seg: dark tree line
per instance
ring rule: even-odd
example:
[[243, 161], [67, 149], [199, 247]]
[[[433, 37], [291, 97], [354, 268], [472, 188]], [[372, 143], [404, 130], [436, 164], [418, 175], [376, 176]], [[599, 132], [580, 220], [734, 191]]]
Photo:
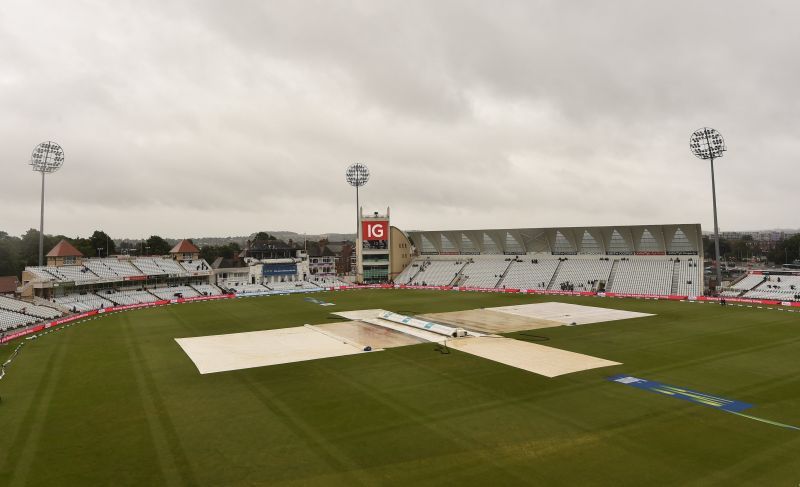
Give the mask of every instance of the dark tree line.
[[[69, 242], [86, 257], [105, 257], [118, 254], [139, 255], [167, 255], [172, 247], [164, 238], [155, 235], [142, 242], [122, 241], [119, 248], [111, 237], [101, 230], [96, 230], [88, 238], [80, 237], [73, 238], [62, 235], [44, 235], [44, 250], [45, 254], [64, 238]], [[5, 232], [0, 230], [0, 275], [15, 275], [19, 277], [24, 267], [38, 265], [39, 245], [39, 231], [31, 228], [20, 237], [12, 236]]]
[[[39, 231], [31, 228], [20, 237], [12, 236], [0, 230], [0, 275], [20, 275], [25, 266], [38, 265], [39, 247]], [[111, 255], [116, 253], [115, 243], [108, 235], [98, 229], [88, 238], [71, 238], [61, 235], [44, 235], [44, 252], [46, 253], [61, 240], [65, 239], [68, 241], [86, 256]]]
[[[734, 240], [720, 239], [720, 253], [724, 260], [743, 260], [749, 257], [758, 256], [762, 256], [766, 257], [768, 261], [777, 264], [790, 263], [797, 259], [800, 259], [800, 235], [796, 235], [788, 239], [777, 242], [774, 248], [766, 252], [762, 251], [750, 235], [745, 235], [742, 239]], [[715, 255], [714, 240], [713, 236], [704, 236], [703, 238], [705, 257], [711, 261]]]
[[788, 239], [779, 242], [773, 250], [768, 253], [768, 259], [773, 262], [778, 263], [791, 263], [796, 260], [800, 260], [800, 235], [796, 235]]
[[241, 252], [241, 248], [239, 244], [235, 242], [232, 242], [224, 245], [207, 245], [200, 248], [200, 257], [206, 260], [209, 264], [213, 264], [214, 260], [220, 257], [231, 259], [237, 256]]
[[[73, 238], [62, 235], [44, 235], [44, 250], [45, 254], [63, 239], [67, 240], [86, 257], [104, 257], [121, 254], [134, 256], [147, 255], [167, 255], [173, 246], [165, 239], [155, 234], [144, 240], [139, 241], [123, 240], [117, 245], [111, 237], [101, 230], [96, 230], [88, 238], [78, 237]], [[19, 237], [10, 235], [6, 232], [0, 230], [0, 276], [13, 275], [19, 277], [26, 266], [38, 266], [39, 240], [39, 231], [32, 228]], [[223, 245], [206, 245], [201, 248], [201, 257], [211, 264], [217, 257], [234, 258], [242, 251], [240, 246], [236, 241]], [[264, 239], [274, 239], [274, 237], [264, 234]]]

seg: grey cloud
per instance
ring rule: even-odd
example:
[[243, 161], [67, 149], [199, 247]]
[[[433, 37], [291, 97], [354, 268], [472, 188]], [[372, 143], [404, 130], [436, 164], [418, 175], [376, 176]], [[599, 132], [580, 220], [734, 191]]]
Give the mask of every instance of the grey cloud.
[[[699, 126], [713, 125], [726, 136], [730, 150], [718, 165], [721, 226], [727, 229], [797, 226], [794, 208], [798, 145], [794, 129], [800, 121], [800, 102], [795, 95], [800, 73], [793, 61], [800, 36], [793, 24], [799, 9], [784, 2], [501, 2], [281, 2], [155, 1], [110, 3], [6, 0], [0, 6], [0, 165], [1, 230], [18, 233], [38, 224], [38, 180], [25, 163], [34, 144], [49, 138], [62, 143], [68, 156], [64, 169], [48, 179], [48, 231], [83, 235], [100, 225], [119, 236], [159, 233], [169, 236], [242, 234], [266, 227], [318, 233], [352, 229], [353, 191], [343, 181], [344, 168], [353, 161], [367, 162], [374, 174], [361, 199], [367, 209], [392, 206], [394, 222], [404, 228], [629, 224], [697, 221], [711, 228], [708, 167], [688, 153], [688, 135]], [[34, 36], [25, 25], [42, 25]]]

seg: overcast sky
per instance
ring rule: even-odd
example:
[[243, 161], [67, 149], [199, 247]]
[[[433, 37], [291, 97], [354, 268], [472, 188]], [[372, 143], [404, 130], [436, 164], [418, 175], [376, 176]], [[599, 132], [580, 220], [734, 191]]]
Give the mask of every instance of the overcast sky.
[[85, 236], [98, 227], [116, 237], [241, 235], [264, 229], [317, 233], [354, 231], [355, 193], [344, 181], [344, 170], [352, 162], [365, 162], [373, 174], [360, 196], [366, 211], [392, 209], [393, 224], [405, 230], [700, 222], [706, 231], [712, 228], [709, 166], [689, 153], [688, 136], [702, 125], [717, 128], [730, 149], [717, 163], [719, 217], [722, 230], [798, 227], [800, 128], [799, 4], [795, 2], [565, 1], [335, 1], [1, 0], [0, 5], [0, 229], [16, 235], [39, 224], [39, 177], [27, 166], [33, 146], [46, 139], [60, 143], [67, 154], [64, 168], [47, 179], [45, 232]]

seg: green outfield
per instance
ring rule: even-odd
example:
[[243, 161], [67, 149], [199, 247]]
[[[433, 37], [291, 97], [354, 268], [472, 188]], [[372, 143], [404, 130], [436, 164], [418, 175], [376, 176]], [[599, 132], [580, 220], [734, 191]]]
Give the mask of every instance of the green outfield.
[[[0, 384], [0, 485], [519, 485], [722, 485], [797, 486], [800, 482], [800, 432], [606, 380], [611, 375], [625, 374], [753, 404], [748, 415], [800, 427], [800, 313], [744, 307], [661, 301], [422, 291], [365, 290], [311, 295], [336, 304], [327, 308], [306, 301], [304, 295], [224, 300], [121, 312], [84, 322], [28, 342]], [[338, 321], [331, 312], [379, 307], [409, 315], [548, 301], [558, 301], [651, 313], [657, 316], [603, 323], [542, 329], [510, 336], [624, 363], [550, 379], [459, 352], [440, 354], [433, 344], [413, 345], [379, 352], [201, 376], [174, 338], [259, 330]], [[5, 360], [15, 343], [0, 347], [0, 359]]]

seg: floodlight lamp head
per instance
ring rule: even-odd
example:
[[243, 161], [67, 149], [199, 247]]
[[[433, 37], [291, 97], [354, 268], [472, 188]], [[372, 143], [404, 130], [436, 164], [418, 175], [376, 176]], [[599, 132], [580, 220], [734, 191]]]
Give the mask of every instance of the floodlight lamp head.
[[47, 141], [37, 145], [32, 154], [30, 164], [34, 171], [45, 173], [51, 173], [60, 169], [64, 162], [64, 151], [56, 142]]
[[723, 137], [713, 128], [704, 127], [695, 131], [690, 138], [690, 148], [696, 157], [704, 160], [722, 157], [723, 153], [727, 150]]
[[361, 163], [356, 163], [349, 166], [346, 171], [346, 180], [351, 186], [360, 187], [365, 185], [369, 179], [370, 174], [366, 165]]

